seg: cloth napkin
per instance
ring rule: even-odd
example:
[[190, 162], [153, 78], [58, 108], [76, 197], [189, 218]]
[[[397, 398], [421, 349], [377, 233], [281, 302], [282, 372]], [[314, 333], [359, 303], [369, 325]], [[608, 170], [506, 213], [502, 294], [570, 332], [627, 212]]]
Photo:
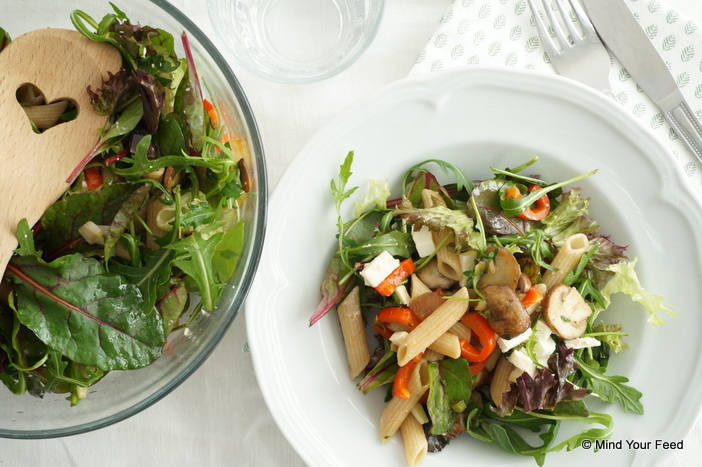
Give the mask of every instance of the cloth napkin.
[[[527, 69], [545, 73], [556, 73], [542, 45], [527, 0], [452, 0], [441, 20], [440, 25], [418, 57], [409, 75], [433, 72], [457, 66], [496, 66]], [[659, 52], [668, 64], [683, 94], [698, 118], [702, 120], [702, 30], [699, 23], [658, 0], [625, 0]], [[617, 59], [611, 56], [610, 83], [617, 102], [646, 127], [663, 143], [693, 190], [702, 194], [702, 169], [665, 120], [660, 110], [642, 91]], [[558, 2], [549, 0], [550, 8], [557, 8]]]

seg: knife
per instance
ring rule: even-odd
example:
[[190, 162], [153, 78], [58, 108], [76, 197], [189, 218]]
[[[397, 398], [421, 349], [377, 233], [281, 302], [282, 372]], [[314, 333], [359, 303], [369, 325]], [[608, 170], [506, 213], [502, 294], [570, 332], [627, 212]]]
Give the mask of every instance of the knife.
[[698, 162], [702, 166], [702, 125], [696, 117], [680, 91], [664, 60], [655, 48], [633, 14], [623, 0], [582, 0], [590, 19], [603, 42], [618, 59], [641, 88], [662, 111], [665, 118]]

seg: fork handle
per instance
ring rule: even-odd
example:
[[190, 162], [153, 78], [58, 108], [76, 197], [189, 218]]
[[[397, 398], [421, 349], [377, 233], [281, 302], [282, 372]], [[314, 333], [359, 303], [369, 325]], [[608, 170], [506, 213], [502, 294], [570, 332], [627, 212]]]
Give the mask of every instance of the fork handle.
[[681, 100], [676, 104], [668, 108], [664, 113], [665, 118], [673, 128], [690, 152], [696, 159], [698, 164], [702, 166], [702, 126], [685, 101]]

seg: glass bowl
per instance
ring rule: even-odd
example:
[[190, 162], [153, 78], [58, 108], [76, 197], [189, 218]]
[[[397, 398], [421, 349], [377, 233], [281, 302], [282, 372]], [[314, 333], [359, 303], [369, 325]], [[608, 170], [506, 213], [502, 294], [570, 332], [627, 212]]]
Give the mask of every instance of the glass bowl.
[[[184, 330], [170, 335], [163, 355], [151, 365], [138, 370], [114, 371], [90, 388], [87, 397], [73, 407], [62, 394], [46, 394], [42, 399], [27, 394], [15, 395], [0, 384], [0, 436], [10, 438], [48, 438], [72, 435], [93, 430], [119, 422], [145, 409], [164, 397], [195, 372], [211, 353], [240, 311], [251, 284], [260, 258], [266, 221], [267, 181], [261, 140], [253, 115], [241, 86], [224, 59], [203, 32], [178, 10], [164, 0], [137, 1], [121, 0], [115, 4], [135, 23], [162, 28], [177, 37], [183, 31], [187, 33], [199, 76], [206, 82], [209, 96], [218, 103], [222, 117], [227, 123], [230, 132], [242, 137], [246, 146], [246, 161], [252, 176], [252, 186], [242, 210], [247, 240], [233, 276], [227, 284], [215, 308], [202, 314]], [[98, 20], [112, 10], [109, 3], [92, 0], [45, 0], [38, 2], [31, 0], [15, 0], [0, 3], [0, 25], [14, 38], [28, 31], [45, 27], [74, 29], [70, 21], [70, 11], [79, 8]], [[175, 41], [179, 56], [184, 56], [180, 41]]]
[[243, 67], [259, 76], [272, 81], [289, 84], [303, 84], [322, 80], [335, 75], [349, 67], [367, 48], [376, 36], [384, 11], [384, 0], [207, 0], [208, 10], [215, 32], [226, 48]]

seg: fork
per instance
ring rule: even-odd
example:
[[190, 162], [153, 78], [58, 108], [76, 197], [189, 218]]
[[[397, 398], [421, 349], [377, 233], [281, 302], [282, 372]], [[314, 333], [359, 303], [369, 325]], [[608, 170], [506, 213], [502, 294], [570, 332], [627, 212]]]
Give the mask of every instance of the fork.
[[538, 11], [534, 0], [528, 0], [539, 35], [553, 66], [558, 74], [578, 81], [612, 97], [609, 80], [610, 62], [609, 55], [582, 7], [577, 0], [567, 0], [575, 15], [575, 20], [581, 24], [582, 34], [577, 30], [574, 22], [568, 12], [564, 0], [555, 0], [558, 5], [561, 21], [566, 27], [568, 34], [565, 33], [551, 6], [551, 0], [540, 0], [545, 11], [555, 36], [553, 37]]

